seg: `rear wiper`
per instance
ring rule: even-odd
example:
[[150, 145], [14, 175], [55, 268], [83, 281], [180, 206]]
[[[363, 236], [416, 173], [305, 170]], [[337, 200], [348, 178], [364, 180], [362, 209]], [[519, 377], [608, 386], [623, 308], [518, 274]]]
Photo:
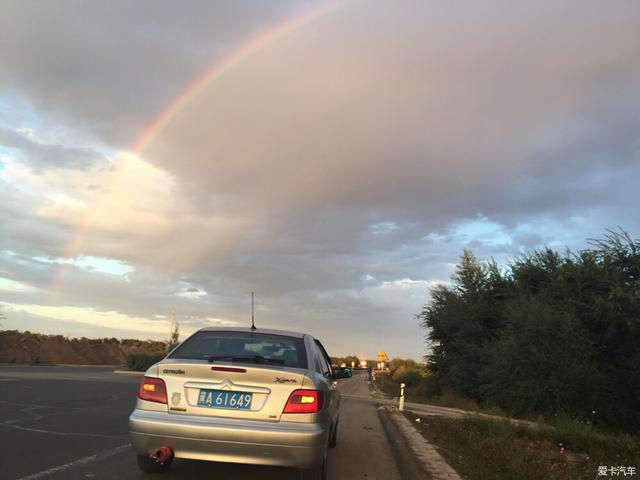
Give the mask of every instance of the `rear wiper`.
[[234, 362], [250, 361], [257, 364], [261, 363], [284, 364], [284, 360], [280, 359], [276, 359], [266, 358], [261, 355], [212, 355], [207, 357], [209, 363], [213, 363], [215, 360], [219, 360], [228, 359]]

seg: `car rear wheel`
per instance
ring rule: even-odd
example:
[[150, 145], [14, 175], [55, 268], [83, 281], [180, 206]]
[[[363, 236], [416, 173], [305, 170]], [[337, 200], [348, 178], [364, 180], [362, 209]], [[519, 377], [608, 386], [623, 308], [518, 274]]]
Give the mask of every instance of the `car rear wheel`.
[[156, 474], [163, 473], [167, 472], [170, 468], [173, 458], [171, 458], [163, 463], [158, 462], [147, 455], [143, 455], [137, 454], [137, 460], [139, 468], [144, 472], [150, 474]]

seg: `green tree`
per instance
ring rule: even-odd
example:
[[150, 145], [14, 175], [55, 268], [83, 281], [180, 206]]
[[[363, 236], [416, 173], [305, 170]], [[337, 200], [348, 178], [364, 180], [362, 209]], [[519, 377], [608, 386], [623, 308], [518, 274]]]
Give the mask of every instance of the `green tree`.
[[487, 383], [484, 387], [486, 400], [520, 415], [542, 412], [563, 412], [584, 418], [590, 418], [592, 409], [603, 401], [606, 379], [598, 369], [598, 353], [584, 328], [570, 311], [563, 311], [563, 305], [555, 305], [541, 298], [523, 297], [513, 302], [507, 309], [508, 325], [492, 351], [485, 375]]
[[348, 355], [344, 357], [332, 357], [332, 364], [340, 366], [343, 362], [346, 366], [351, 367], [352, 361], [357, 368], [360, 364], [360, 361], [358, 357], [354, 355]]
[[432, 290], [432, 300], [418, 316], [422, 325], [427, 331], [431, 352], [426, 358], [431, 370], [442, 387], [450, 388], [462, 394], [475, 398], [480, 396], [483, 382], [482, 373], [488, 361], [488, 352], [496, 338], [502, 323], [501, 306], [504, 300], [505, 282], [495, 263], [482, 263], [469, 251], [465, 250], [450, 286], [441, 285]]
[[179, 345], [179, 339], [180, 333], [179, 328], [179, 324], [180, 323], [176, 322], [173, 329], [172, 329], [168, 345], [167, 348], [169, 352]]
[[439, 286], [432, 291], [432, 301], [417, 315], [427, 332], [430, 385], [448, 389], [482, 403], [498, 405], [511, 412], [548, 414], [561, 410], [575, 417], [589, 418], [595, 408], [602, 426], [633, 431], [640, 428], [640, 411], [637, 407], [640, 392], [640, 242], [622, 231], [608, 231], [601, 240], [591, 240], [591, 247], [577, 253], [568, 250], [562, 255], [548, 248], [517, 257], [510, 262], [503, 273], [494, 262], [481, 262], [468, 251], [464, 252], [450, 285]]

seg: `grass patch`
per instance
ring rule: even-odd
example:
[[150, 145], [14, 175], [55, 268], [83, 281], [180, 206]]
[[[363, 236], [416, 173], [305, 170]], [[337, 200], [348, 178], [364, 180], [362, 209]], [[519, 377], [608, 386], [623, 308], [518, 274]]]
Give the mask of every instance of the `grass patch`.
[[[469, 416], [463, 419], [454, 419], [439, 417], [421, 417], [421, 423], [415, 423], [416, 415], [407, 412], [407, 417], [429, 441], [435, 445], [446, 460], [466, 480], [548, 480], [597, 478], [598, 466], [631, 466], [640, 467], [640, 437], [623, 434], [610, 434], [592, 430], [589, 426], [568, 420], [558, 420], [552, 428], [533, 429], [523, 426], [512, 425], [508, 420], [496, 420]], [[561, 444], [566, 448], [565, 452], [561, 453]]]
[[400, 390], [399, 384], [391, 379], [389, 374], [384, 374], [382, 375], [378, 373], [374, 381], [379, 390], [380, 390], [391, 397], [398, 397]]
[[[409, 402], [424, 403], [446, 407], [499, 416], [508, 416], [505, 412], [497, 407], [481, 407], [475, 400], [464, 397], [454, 392], [445, 390], [441, 394], [437, 395], [430, 394], [426, 389], [419, 386], [414, 387], [407, 387], [405, 390], [405, 400]], [[400, 384], [394, 381], [389, 374], [382, 375], [378, 374], [375, 381], [377, 387], [392, 398], [399, 397], [400, 391]]]

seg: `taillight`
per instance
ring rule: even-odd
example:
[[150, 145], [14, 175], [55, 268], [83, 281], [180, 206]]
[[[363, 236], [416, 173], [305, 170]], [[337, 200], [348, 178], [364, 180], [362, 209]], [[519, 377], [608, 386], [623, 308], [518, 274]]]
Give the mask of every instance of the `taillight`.
[[314, 413], [318, 412], [322, 409], [324, 397], [324, 392], [317, 390], [307, 390], [299, 389], [292, 392], [282, 413]]
[[154, 402], [167, 404], [167, 395], [165, 383], [162, 379], [158, 378], [148, 377], [144, 376], [141, 382], [138, 397], [143, 400]]

